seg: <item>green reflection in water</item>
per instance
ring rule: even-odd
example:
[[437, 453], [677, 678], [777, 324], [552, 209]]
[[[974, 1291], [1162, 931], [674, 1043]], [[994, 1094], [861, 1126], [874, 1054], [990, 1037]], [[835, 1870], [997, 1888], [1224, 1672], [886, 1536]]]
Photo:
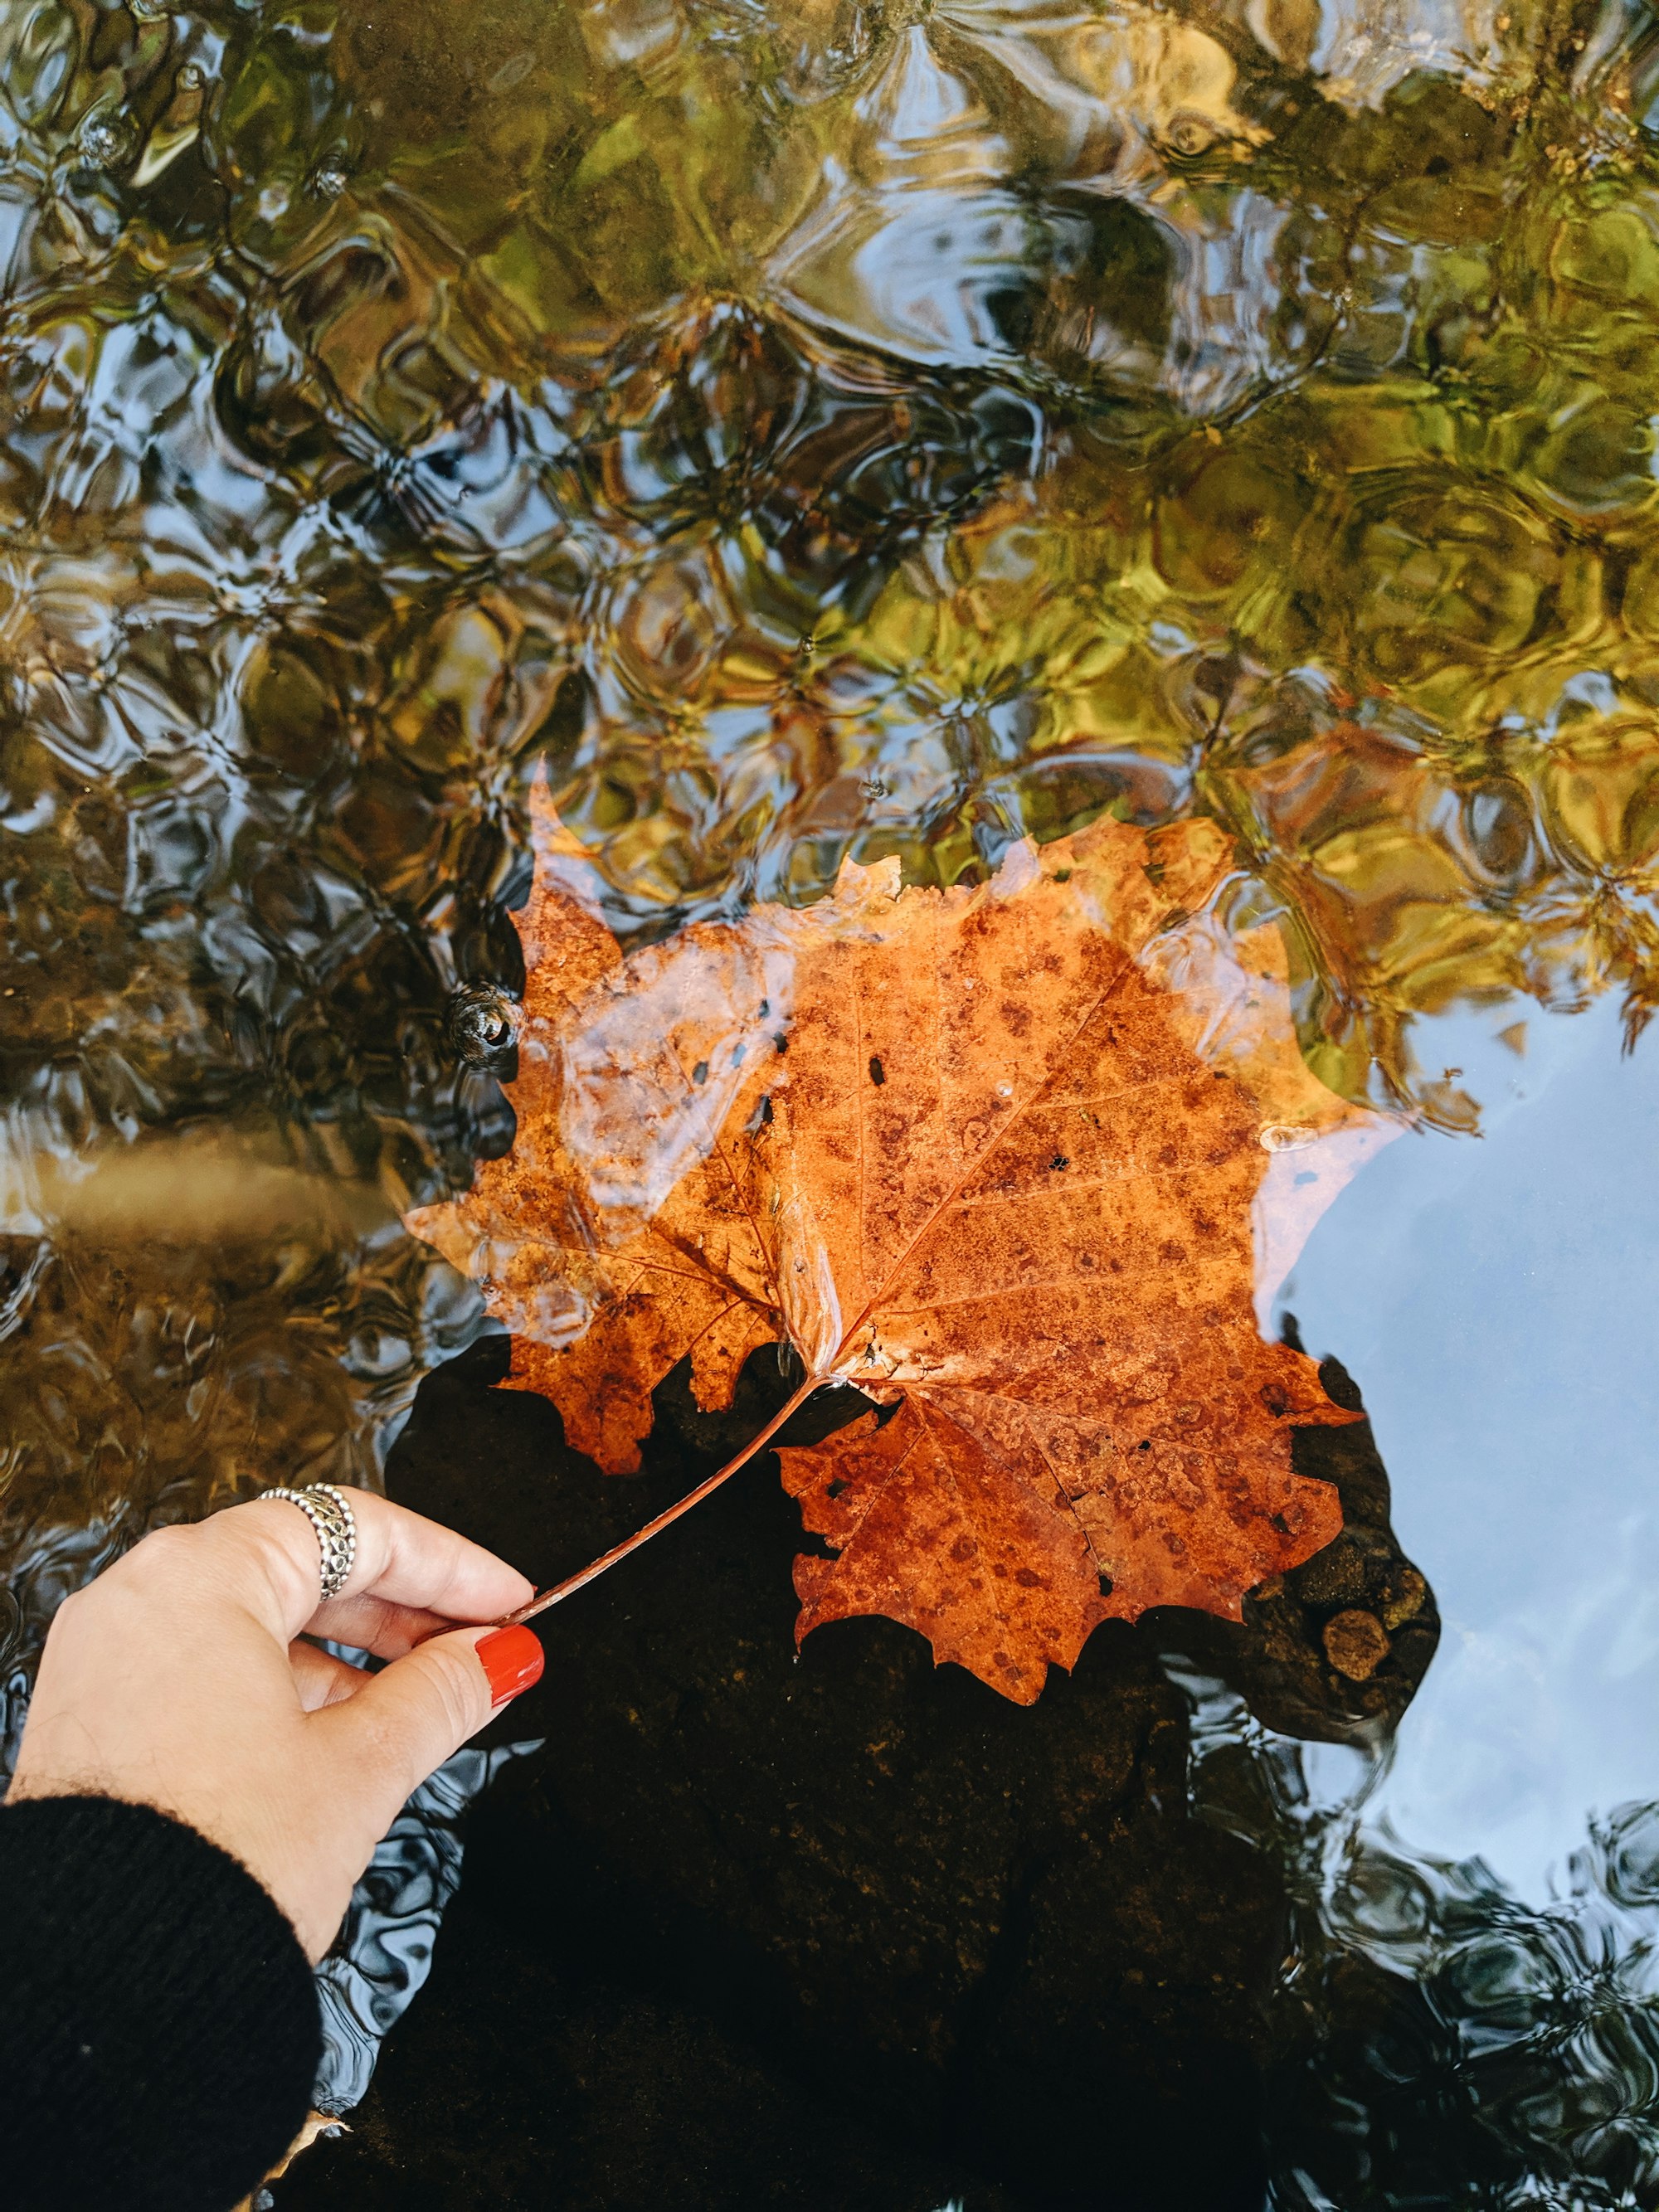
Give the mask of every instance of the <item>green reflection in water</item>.
[[10, 0], [0, 9], [0, 810], [4, 832], [0, 1326], [9, 1394], [0, 1488], [23, 1609], [9, 1642], [17, 1688], [55, 1593], [154, 1516], [198, 1510], [267, 1473], [367, 1478], [423, 1372], [477, 1325], [454, 1279], [394, 1229], [399, 1207], [458, 1186], [509, 1127], [487, 1064], [459, 1057], [447, 1009], [460, 987], [515, 982], [526, 775], [541, 757], [627, 928], [824, 888], [846, 853], [949, 881], [1112, 805], [1142, 822], [1207, 810], [1240, 839], [1230, 916], [1285, 921], [1304, 1052], [1332, 1086], [1470, 1128], [1476, 1103], [1412, 1049], [1413, 1019], [1462, 1001], [1622, 994], [1634, 1029], [1659, 999], [1659, 579], [1650, 362], [1659, 324], [1659, 34], [1638, 0], [1230, 0], [1211, 6], [661, 0], [102, 7]]

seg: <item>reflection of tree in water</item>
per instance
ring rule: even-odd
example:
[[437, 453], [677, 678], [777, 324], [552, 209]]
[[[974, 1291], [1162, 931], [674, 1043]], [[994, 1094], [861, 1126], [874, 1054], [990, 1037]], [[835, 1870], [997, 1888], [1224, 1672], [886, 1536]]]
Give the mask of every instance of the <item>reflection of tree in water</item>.
[[[0, 1622], [13, 1717], [52, 1599], [154, 1519], [203, 1510], [265, 1475], [368, 1474], [422, 1375], [474, 1327], [453, 1277], [389, 1227], [331, 1218], [319, 1184], [369, 1193], [382, 1224], [507, 1141], [499, 1094], [445, 1024], [453, 990], [518, 982], [507, 902], [524, 887], [522, 783], [544, 755], [624, 919], [657, 929], [755, 895], [811, 896], [848, 850], [947, 880], [1110, 805], [1144, 822], [1203, 808], [1238, 834], [1245, 871], [1227, 918], [1285, 917], [1308, 1057], [1335, 1088], [1404, 1093], [1443, 1126], [1468, 1126], [1468, 1102], [1411, 1063], [1412, 1021], [1471, 994], [1658, 998], [1659, 572], [1650, 417], [1659, 294], [1650, 20], [1632, 7], [1289, 0], [1103, 10], [616, 0], [278, 11], [70, 3], [11, 9], [0, 29], [5, 443], [0, 483], [0, 811], [5, 833], [0, 1335], [13, 1403], [0, 1473], [21, 1617]], [[1254, 1975], [1273, 1952], [1273, 1869], [1163, 1812], [1184, 1724], [1139, 1644], [1107, 1642], [1018, 1751], [949, 1707], [954, 1747], [918, 1796], [926, 1965], [955, 1990], [985, 1968], [1014, 1872], [1049, 1935], [991, 1988], [1014, 2044], [1061, 1996], [1083, 2056], [1028, 2087], [1033, 2112], [1110, 2088], [1125, 2128], [1179, 2071], [1192, 2023], [1251, 2079]], [[1338, 1737], [1396, 1712], [1426, 1661], [1432, 1606], [1360, 1512], [1340, 1554], [1262, 1599], [1229, 1661], [1269, 1719]], [[1450, 2175], [1494, 2130], [1565, 2145], [1573, 2129], [1520, 2089], [1449, 2142], [1481, 2067], [1534, 2063], [1520, 2030], [1448, 2073], [1473, 2008], [1425, 1954], [1326, 1937], [1310, 1956], [1331, 2042], [1364, 2109], [1408, 2109]], [[617, 1867], [645, 1850], [666, 1755], [616, 1712], [617, 1680], [645, 1680], [674, 1714], [731, 1712], [725, 1620], [681, 1658], [701, 1706], [625, 1643], [597, 1642], [586, 1771], [633, 1805], [634, 1828], [599, 1837]], [[902, 1903], [888, 1836], [815, 1799], [818, 1926]], [[43, 1204], [34, 1170], [161, 1134], [144, 1233]], [[901, 1769], [949, 1698], [876, 1630], [852, 1686], [890, 1705]], [[846, 2003], [872, 2098], [932, 2028], [896, 2002], [872, 2025]], [[970, 1907], [938, 1888], [957, 1788], [989, 1832]], [[212, 1224], [197, 1154], [178, 1219], [167, 1145], [202, 1121], [230, 1126]], [[1618, 2007], [1551, 2046], [1556, 2080], [1600, 2078]], [[249, 1235], [244, 1165], [291, 1180], [284, 1218]], [[1115, 1906], [1081, 1838], [1103, 1805], [1127, 1905]], [[755, 1713], [730, 1733], [735, 1802], [767, 1735]], [[580, 1869], [593, 1804], [547, 1814]], [[1030, 1757], [1022, 1827], [989, 1774]], [[1622, 2094], [1644, 2111], [1650, 2062], [1633, 2039]], [[1292, 2135], [1350, 2124], [1304, 2100]], [[1071, 1928], [1110, 1923], [1079, 1968]], [[763, 1720], [788, 1720], [781, 1661]]]
[[1411, 1022], [1465, 994], [1649, 992], [1659, 626], [1647, 390], [1659, 295], [1645, 110], [1656, 57], [1640, 12], [1441, 7], [935, 8], [913, 23], [854, 5], [740, 10], [714, 0], [404, 8], [396, 36], [359, 9], [294, 24], [221, 3], [172, 14], [74, 3], [15, 9], [3, 27], [5, 461], [0, 473], [0, 754], [6, 839], [0, 1327], [29, 1415], [0, 1448], [8, 1517], [151, 1516], [234, 1494], [274, 1450], [294, 1472], [362, 1471], [454, 1327], [419, 1255], [295, 1229], [279, 1257], [49, 1234], [27, 1166], [205, 1117], [234, 1121], [266, 1162], [374, 1188], [389, 1209], [454, 1186], [506, 1135], [498, 1093], [457, 1061], [442, 1011], [454, 986], [517, 982], [507, 902], [523, 887], [522, 781], [544, 754], [623, 918], [655, 928], [752, 896], [813, 896], [848, 850], [948, 879], [1109, 805], [1146, 822], [1202, 807], [1240, 836], [1239, 921], [1281, 911], [1293, 939], [1304, 1047], [1336, 1089], [1405, 1092], [1433, 1120], [1466, 1126], [1468, 1103], [1410, 1059]]

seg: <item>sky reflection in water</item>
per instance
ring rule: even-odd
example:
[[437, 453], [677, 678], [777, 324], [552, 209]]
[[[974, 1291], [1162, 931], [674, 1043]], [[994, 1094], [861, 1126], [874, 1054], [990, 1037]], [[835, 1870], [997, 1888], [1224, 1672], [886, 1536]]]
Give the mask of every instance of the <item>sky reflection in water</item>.
[[1441, 1857], [1480, 1856], [1520, 1893], [1536, 1898], [1583, 1839], [1585, 1814], [1659, 1795], [1659, 1492], [1653, 1474], [1659, 1407], [1659, 1200], [1649, 1170], [1659, 1137], [1650, 1040], [1623, 1057], [1611, 1008], [1574, 1018], [1533, 1018], [1525, 1056], [1502, 1071], [1478, 1140], [1407, 1137], [1369, 1165], [1315, 1232], [1285, 1297], [1313, 1350], [1336, 1352], [1360, 1377], [1394, 1487], [1395, 1528], [1435, 1588], [1444, 1628], [1435, 1664], [1397, 1736], [1392, 1767], [1368, 1808], [1410, 1845]]

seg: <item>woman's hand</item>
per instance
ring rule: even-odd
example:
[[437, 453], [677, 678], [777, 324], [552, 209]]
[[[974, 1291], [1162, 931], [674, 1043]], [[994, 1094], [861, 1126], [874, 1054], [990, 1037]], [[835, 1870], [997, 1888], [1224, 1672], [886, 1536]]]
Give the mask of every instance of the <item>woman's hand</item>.
[[[46, 1641], [10, 1797], [94, 1793], [148, 1803], [186, 1822], [241, 1860], [286, 1911], [313, 1960], [332, 1942], [356, 1880], [410, 1793], [489, 1718], [492, 1710], [540, 1675], [542, 1647], [528, 1628], [453, 1630], [455, 1622], [486, 1623], [529, 1601], [532, 1584], [495, 1556], [444, 1528], [362, 1491], [349, 1491], [360, 1537], [354, 1569], [338, 1597], [319, 1605], [319, 1542], [306, 1514], [285, 1501], [249, 1502], [197, 1524], [158, 1529], [59, 1608]], [[393, 1663], [370, 1675], [296, 1639], [303, 1633], [365, 1650]]]

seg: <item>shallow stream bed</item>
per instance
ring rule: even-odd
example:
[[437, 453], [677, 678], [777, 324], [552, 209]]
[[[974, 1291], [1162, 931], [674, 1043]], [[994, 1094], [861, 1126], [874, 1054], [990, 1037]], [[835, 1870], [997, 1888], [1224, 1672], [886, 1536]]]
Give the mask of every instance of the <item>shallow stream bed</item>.
[[676, 1370], [639, 1476], [608, 1478], [567, 1447], [551, 1405], [498, 1387], [507, 1349], [477, 1289], [400, 1225], [513, 1142], [494, 1015], [520, 992], [531, 780], [542, 772], [625, 943], [824, 895], [842, 863], [897, 856], [909, 884], [983, 881], [1021, 839], [1205, 816], [1237, 842], [1212, 925], [1281, 933], [1302, 1057], [1332, 1091], [1403, 1127], [1332, 1205], [1262, 1313], [1370, 1422], [1301, 1436], [1297, 1468], [1338, 1486], [1345, 1534], [1221, 1623], [1170, 1607], [1103, 1628], [1021, 1710], [884, 1620], [792, 1634], [799, 1519], [767, 1460], [548, 1622], [544, 1683], [414, 1804], [360, 1895], [330, 1977], [325, 2107], [349, 2118], [276, 2186], [279, 2206], [1083, 2212], [1643, 2207], [1659, 2197], [1659, 1324], [1653, 1009], [1659, 1002], [1659, 23], [1641, 0], [475, 0], [0, 2], [0, 1721], [9, 1756], [54, 1605], [143, 1531], [287, 1480], [361, 1481], [465, 1527], [545, 1581], [622, 1536], [754, 1432], [790, 1388], [772, 1352], [751, 1356], [730, 1413], [701, 1414]]

